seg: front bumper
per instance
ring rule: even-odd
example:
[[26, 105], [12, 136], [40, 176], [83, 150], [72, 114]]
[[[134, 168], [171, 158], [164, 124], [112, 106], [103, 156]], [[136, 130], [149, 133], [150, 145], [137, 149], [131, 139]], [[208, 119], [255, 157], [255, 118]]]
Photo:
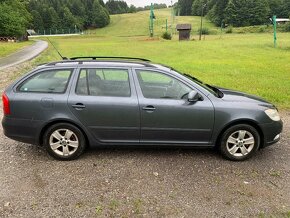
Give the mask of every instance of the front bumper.
[[282, 120], [278, 121], [273, 121], [275, 122], [260, 125], [260, 127], [263, 133], [264, 138], [262, 146], [262, 148], [265, 147], [269, 146], [276, 143], [280, 140], [282, 131], [283, 129], [283, 124]]

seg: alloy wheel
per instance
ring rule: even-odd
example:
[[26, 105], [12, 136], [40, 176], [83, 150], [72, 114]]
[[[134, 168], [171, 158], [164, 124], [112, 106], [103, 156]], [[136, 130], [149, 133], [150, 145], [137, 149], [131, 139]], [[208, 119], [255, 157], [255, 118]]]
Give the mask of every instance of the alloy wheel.
[[241, 157], [246, 156], [254, 149], [255, 143], [255, 139], [252, 133], [248, 131], [244, 130], [240, 130], [231, 134], [228, 138], [226, 144], [226, 148], [230, 154], [236, 157]]
[[56, 129], [50, 136], [49, 141], [49, 145], [53, 152], [54, 152], [58, 155], [65, 157], [69, 156], [75, 153], [77, 150], [79, 146], [79, 140], [76, 134], [72, 131], [68, 129]]

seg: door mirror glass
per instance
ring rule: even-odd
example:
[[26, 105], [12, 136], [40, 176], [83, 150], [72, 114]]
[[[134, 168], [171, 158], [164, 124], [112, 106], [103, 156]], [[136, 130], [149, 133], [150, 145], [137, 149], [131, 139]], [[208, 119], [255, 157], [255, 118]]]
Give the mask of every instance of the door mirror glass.
[[201, 98], [200, 94], [196, 91], [194, 90], [193, 90], [189, 92], [188, 97], [188, 101], [191, 102], [196, 102], [200, 100]]

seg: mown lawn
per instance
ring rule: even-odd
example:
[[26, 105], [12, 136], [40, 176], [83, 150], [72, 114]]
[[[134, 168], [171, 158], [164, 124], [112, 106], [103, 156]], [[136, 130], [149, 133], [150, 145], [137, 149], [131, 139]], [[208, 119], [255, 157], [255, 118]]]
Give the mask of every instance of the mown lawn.
[[28, 41], [28, 42], [12, 43], [8, 43], [0, 42], [0, 58], [3, 57], [4, 57], [24, 47], [29, 45], [33, 44], [33, 41]]

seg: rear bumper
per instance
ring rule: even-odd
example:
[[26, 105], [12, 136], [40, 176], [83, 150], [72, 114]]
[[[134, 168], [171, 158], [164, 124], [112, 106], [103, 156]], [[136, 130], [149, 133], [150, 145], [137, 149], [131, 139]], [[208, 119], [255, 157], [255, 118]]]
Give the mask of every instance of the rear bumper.
[[3, 129], [4, 133], [4, 135], [11, 139], [25, 143], [37, 145], [39, 141], [38, 138], [39, 133], [42, 122], [41, 121], [37, 121], [22, 119], [17, 119], [4, 116], [2, 122]]
[[266, 147], [272, 145], [276, 143], [280, 140], [282, 131], [283, 129], [283, 123], [280, 119], [280, 121], [276, 121], [271, 123], [265, 124], [260, 125], [261, 128], [263, 132], [264, 138], [264, 142], [262, 146], [262, 147]]

